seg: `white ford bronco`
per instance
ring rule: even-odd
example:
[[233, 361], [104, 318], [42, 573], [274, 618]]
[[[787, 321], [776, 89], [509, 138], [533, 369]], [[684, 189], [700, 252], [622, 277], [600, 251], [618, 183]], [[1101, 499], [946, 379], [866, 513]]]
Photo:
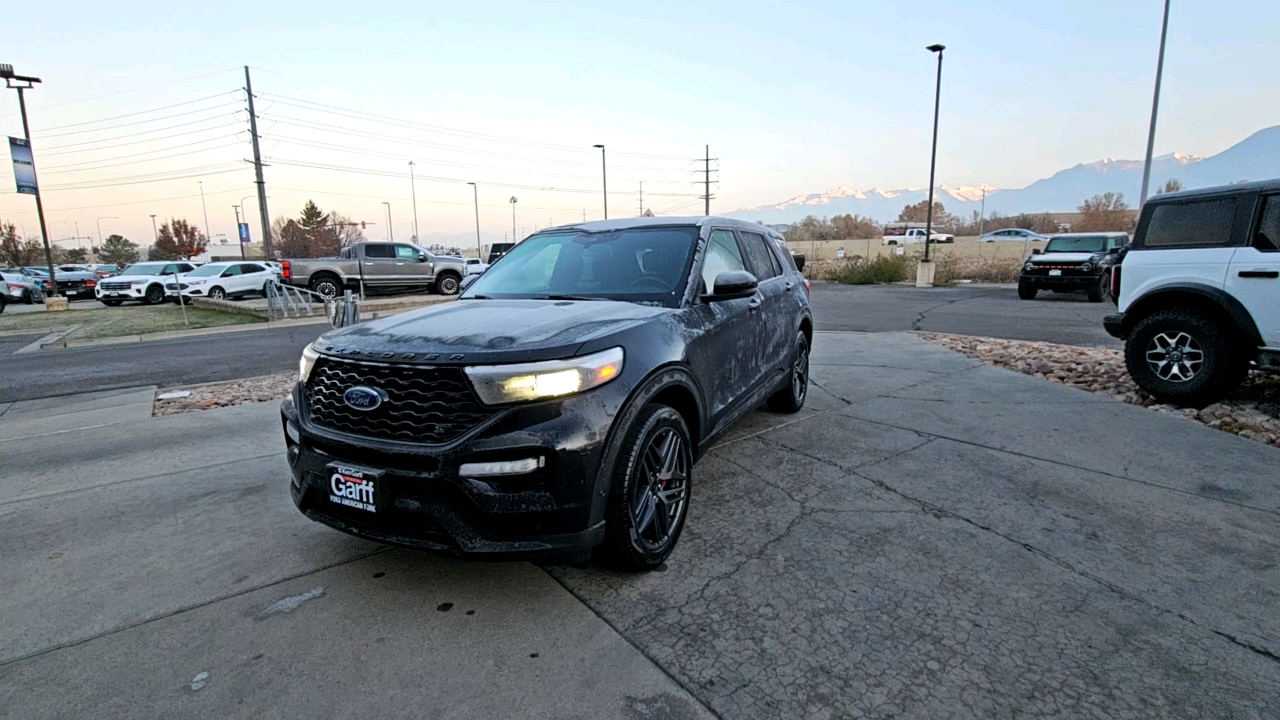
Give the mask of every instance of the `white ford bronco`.
[[1143, 206], [1133, 241], [1112, 278], [1112, 290], [1120, 311], [1103, 319], [1108, 333], [1125, 341], [1126, 368], [1138, 385], [1162, 402], [1199, 407], [1221, 400], [1245, 378], [1250, 369], [1280, 372], [1280, 179], [1159, 195]]

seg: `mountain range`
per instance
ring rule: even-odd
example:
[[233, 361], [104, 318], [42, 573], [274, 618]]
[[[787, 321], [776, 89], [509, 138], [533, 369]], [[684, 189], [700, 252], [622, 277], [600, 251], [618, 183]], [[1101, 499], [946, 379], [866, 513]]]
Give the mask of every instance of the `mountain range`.
[[[1137, 207], [1144, 163], [1140, 160], [1106, 160], [1077, 165], [1018, 189], [939, 185], [934, 196], [950, 213], [966, 216], [980, 208], [984, 188], [986, 192], [986, 212], [1013, 215], [1022, 213], [1073, 212], [1084, 199], [1107, 192], [1123, 193], [1130, 206]], [[1280, 176], [1280, 125], [1259, 131], [1221, 153], [1206, 158], [1176, 152], [1153, 159], [1151, 182], [1152, 193], [1171, 179], [1179, 180], [1186, 189], [1191, 189]], [[926, 200], [926, 188], [854, 190], [846, 187], [836, 187], [824, 192], [798, 196], [777, 204], [745, 207], [726, 214], [731, 217], [773, 224], [794, 222], [808, 215], [825, 216], [856, 214], [882, 221], [894, 220], [905, 205]]]

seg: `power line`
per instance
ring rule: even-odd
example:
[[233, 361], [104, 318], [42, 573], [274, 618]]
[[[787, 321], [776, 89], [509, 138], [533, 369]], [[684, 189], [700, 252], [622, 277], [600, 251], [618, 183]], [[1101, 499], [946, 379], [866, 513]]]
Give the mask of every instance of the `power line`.
[[236, 91], [224, 91], [214, 95], [155, 108], [135, 112], [117, 116], [46, 128], [44, 130], [59, 130], [68, 128], [101, 123], [152, 113], [192, 104], [218, 98], [230, 92], [238, 92]]
[[[226, 148], [242, 146], [241, 140], [235, 142], [207, 148], [202, 148], [160, 157], [132, 160], [124, 162], [112, 162], [94, 167], [85, 167], [74, 169], [56, 169], [70, 166], [56, 166], [52, 169], [41, 170], [41, 174], [48, 175], [71, 172], [88, 172], [134, 164], [162, 161], [184, 156], [212, 151]], [[224, 138], [214, 138], [187, 145], [204, 143]], [[87, 163], [76, 163], [75, 165], [82, 165]], [[119, 160], [119, 157], [112, 160]]]
[[242, 161], [229, 162], [199, 167], [174, 170], [163, 173], [153, 173], [114, 179], [106, 182], [91, 181], [41, 188], [46, 191], [55, 191], [78, 190], [139, 184], [185, 179], [198, 178], [238, 171], [244, 167]]
[[216, 116], [185, 123], [181, 123], [171, 126], [114, 137], [80, 142], [54, 146], [50, 149], [56, 152], [41, 152], [40, 157], [45, 157], [86, 152], [91, 152], [104, 148], [84, 148], [76, 150], [64, 150], [62, 149], [76, 146], [105, 144], [112, 148], [179, 137], [235, 126], [241, 126], [241, 120], [217, 126], [187, 131], [171, 135], [112, 145], [116, 140], [159, 132], [170, 129], [222, 119]]
[[47, 108], [51, 108], [95, 100], [148, 89], [192, 81], [235, 70], [240, 68], [229, 68], [202, 74], [134, 88], [121, 90], [101, 95], [62, 102], [43, 106]]

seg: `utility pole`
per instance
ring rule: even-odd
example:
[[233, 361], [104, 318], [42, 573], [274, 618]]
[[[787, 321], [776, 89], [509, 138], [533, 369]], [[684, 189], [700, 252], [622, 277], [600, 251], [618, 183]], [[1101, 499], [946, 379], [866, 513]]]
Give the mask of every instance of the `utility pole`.
[[151, 214], [150, 217], [152, 221], [153, 225], [153, 244], [158, 241], [158, 230], [156, 224], [156, 214]]
[[604, 219], [608, 220], [607, 195], [607, 171], [605, 149], [605, 145], [601, 144], [596, 144], [592, 146], [600, 149], [602, 157], [602, 173], [603, 195], [603, 205]]
[[710, 216], [710, 201], [713, 197], [710, 191], [710, 174], [711, 172], [710, 163], [712, 159], [709, 155], [709, 145], [705, 145], [704, 172], [704, 195], [699, 197], [705, 200], [705, 210], [704, 214]]
[[413, 238], [414, 242], [418, 241], [419, 234], [418, 217], [416, 203], [416, 191], [414, 175], [414, 163], [411, 159], [408, 163], [410, 171], [411, 181], [411, 194], [413, 206], [414, 230], [414, 234]]
[[[6, 87], [17, 90], [26, 146], [32, 157], [31, 170], [33, 187], [44, 248], [46, 261], [53, 293], [57, 290], [54, 266], [45, 217], [34, 164], [34, 151], [32, 147], [27, 115], [25, 105], [24, 90], [33, 88], [34, 84], [43, 82], [39, 78], [16, 75], [11, 65], [3, 64], [0, 67], [0, 76], [6, 81]], [[15, 85], [14, 81], [23, 84]]]
[[236, 221], [237, 243], [240, 247], [242, 260], [246, 260], [245, 248], [245, 244], [240, 236], [240, 225], [241, 221], [240, 212], [240, 205], [234, 205], [232, 206], [235, 211]]
[[211, 234], [208, 221], [207, 210], [207, 206], [203, 189], [203, 181], [198, 181], [201, 196], [204, 221], [206, 228], [206, 238], [211, 240]]
[[475, 212], [477, 249], [478, 257], [482, 262], [484, 261], [481, 243], [480, 226], [480, 222], [478, 206], [478, 187], [476, 183], [472, 182], [468, 182], [473, 188], [473, 195]]
[[273, 258], [269, 215], [266, 200], [267, 200], [260, 149], [259, 137], [256, 124], [256, 116], [254, 106], [254, 96], [252, 91], [249, 66], [244, 66], [246, 84], [245, 88], [247, 97], [250, 128], [255, 170], [256, 182], [258, 193], [261, 229], [263, 237], [264, 258], [268, 260]]
[[1141, 190], [1140, 194], [1139, 209], [1145, 204], [1148, 194], [1158, 110], [1166, 43], [1170, 4], [1170, 0], [1165, 0], [1160, 43], [1151, 114]]
[[643, 181], [639, 181], [639, 216], [643, 217], [644, 213], [643, 198]]

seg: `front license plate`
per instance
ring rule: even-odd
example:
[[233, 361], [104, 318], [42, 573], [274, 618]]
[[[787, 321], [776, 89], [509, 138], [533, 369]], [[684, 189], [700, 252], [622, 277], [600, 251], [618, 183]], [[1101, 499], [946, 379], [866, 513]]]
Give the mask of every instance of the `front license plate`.
[[377, 486], [380, 482], [381, 472], [333, 464], [326, 467], [329, 474], [328, 482], [329, 500], [339, 505], [369, 512], [376, 512], [378, 499]]
[[1050, 270], [1049, 272], [1049, 276], [1059, 276], [1063, 275], [1061, 270], [1054, 269], [1056, 270]]

